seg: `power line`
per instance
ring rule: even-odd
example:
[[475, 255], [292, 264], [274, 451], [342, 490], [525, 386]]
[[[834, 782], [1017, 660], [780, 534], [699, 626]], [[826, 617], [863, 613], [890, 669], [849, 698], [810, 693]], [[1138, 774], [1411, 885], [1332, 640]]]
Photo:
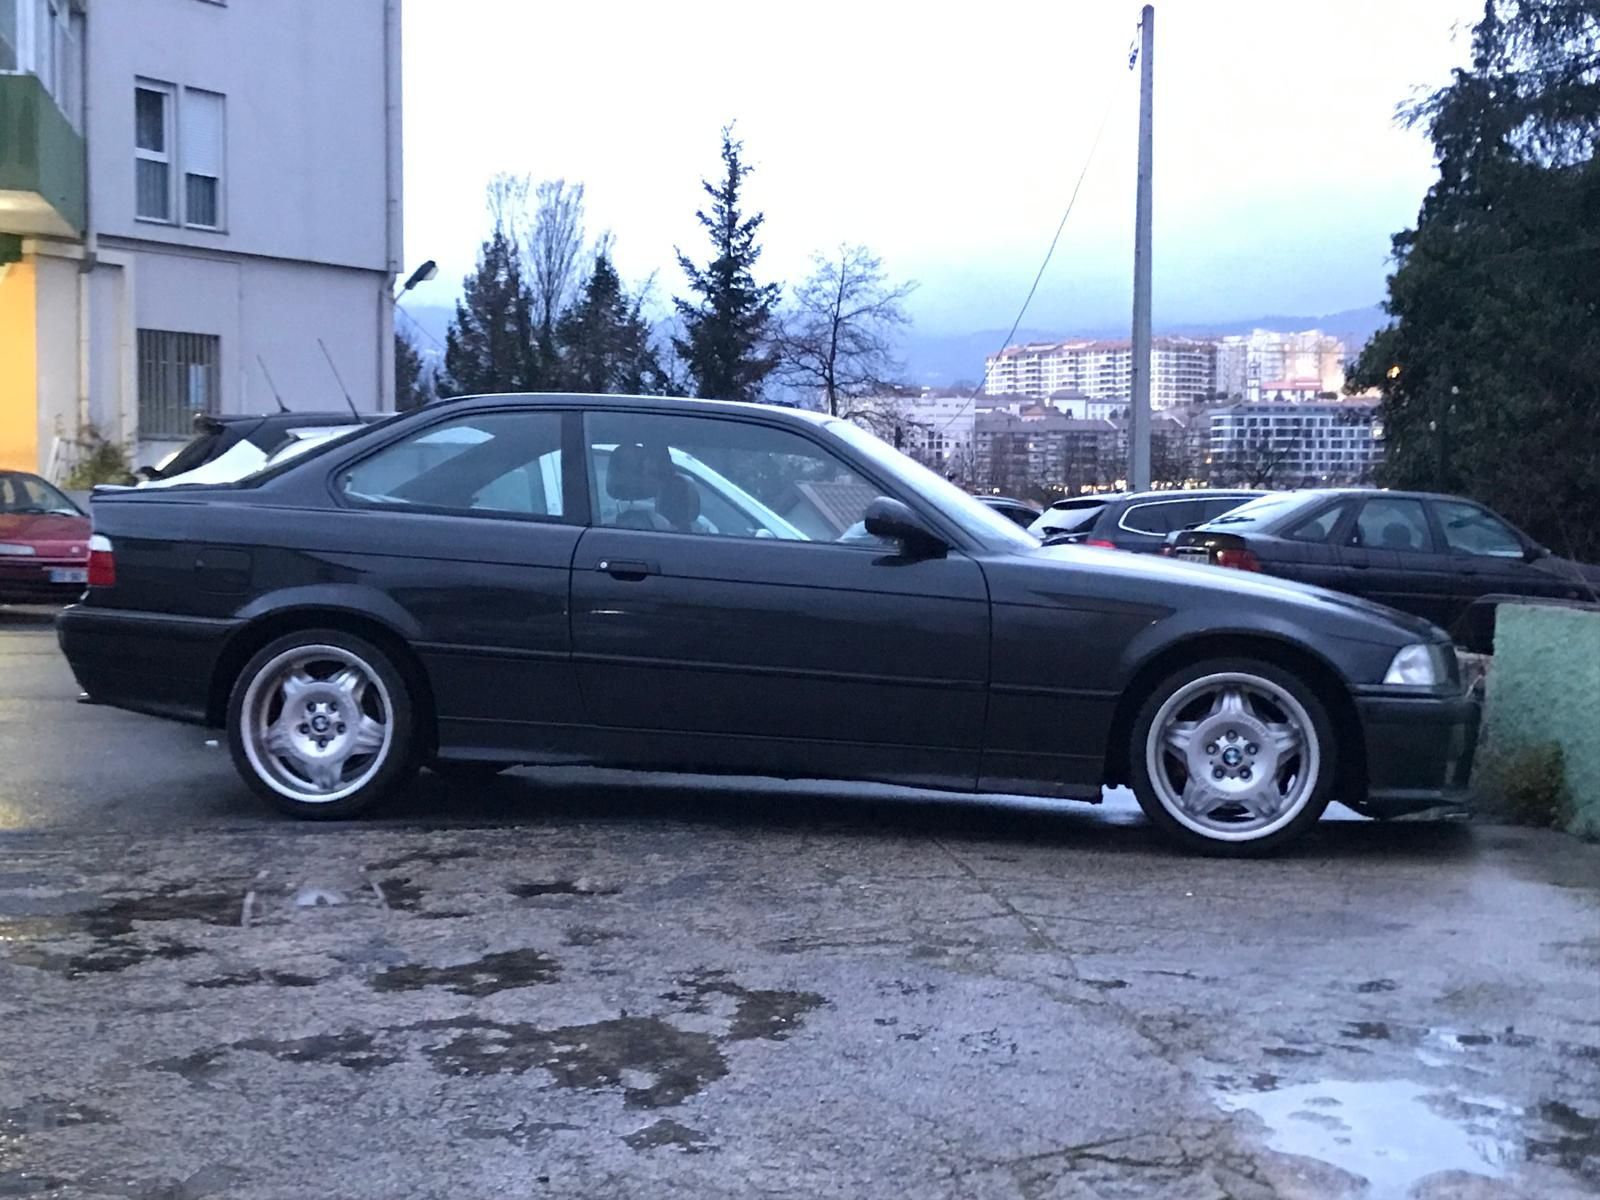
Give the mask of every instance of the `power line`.
[[[998, 351], [1002, 351], [1008, 346], [1022, 322], [1055, 251], [1068, 220], [1073, 210], [1117, 98], [1116, 92], [1112, 91], [1093, 139], [1064, 211], [1033, 281], [1015, 319]], [[969, 409], [986, 384], [980, 383], [961, 406], [938, 431], [942, 434]], [[1129, 48], [1126, 69], [1131, 73], [1137, 64], [1138, 52], [1138, 35], [1137, 29]]]
[[448, 348], [424, 326], [396, 300], [393, 307], [406, 317], [410, 324], [430, 341], [443, 353]]

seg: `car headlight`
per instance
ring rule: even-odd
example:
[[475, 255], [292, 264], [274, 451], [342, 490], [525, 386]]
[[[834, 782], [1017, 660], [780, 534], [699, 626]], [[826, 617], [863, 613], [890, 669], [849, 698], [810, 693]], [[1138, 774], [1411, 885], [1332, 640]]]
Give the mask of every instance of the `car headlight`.
[[1445, 659], [1446, 646], [1426, 644], [1413, 644], [1404, 647], [1395, 654], [1383, 680], [1384, 684], [1417, 687], [1438, 687], [1450, 679], [1449, 665]]
[[33, 556], [37, 553], [34, 546], [23, 544], [0, 543], [0, 556]]

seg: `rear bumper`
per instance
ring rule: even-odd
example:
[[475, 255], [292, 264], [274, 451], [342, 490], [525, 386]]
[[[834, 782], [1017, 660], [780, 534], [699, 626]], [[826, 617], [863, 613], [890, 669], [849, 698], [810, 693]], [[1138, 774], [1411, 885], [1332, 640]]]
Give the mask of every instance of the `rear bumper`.
[[67, 583], [50, 582], [51, 570], [86, 570], [86, 560], [41, 561], [29, 559], [0, 561], [0, 603], [65, 603], [76, 599], [82, 595], [86, 586], [83, 582]]
[[212, 679], [223, 646], [239, 624], [234, 621], [93, 608], [73, 604], [57, 617], [58, 641], [80, 686], [95, 703], [199, 723], [207, 720]]
[[1404, 696], [1391, 693], [1357, 696], [1357, 705], [1365, 733], [1368, 784], [1365, 802], [1356, 806], [1375, 815], [1392, 816], [1442, 806], [1466, 803], [1469, 778], [1478, 736], [1481, 707], [1471, 696]]

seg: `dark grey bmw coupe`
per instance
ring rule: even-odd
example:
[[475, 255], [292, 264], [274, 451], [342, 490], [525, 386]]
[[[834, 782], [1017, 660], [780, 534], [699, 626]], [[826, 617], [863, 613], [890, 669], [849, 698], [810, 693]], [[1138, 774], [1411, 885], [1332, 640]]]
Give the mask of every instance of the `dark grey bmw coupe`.
[[1040, 544], [1013, 524], [850, 423], [790, 410], [709, 401], [568, 395], [500, 395], [447, 401], [371, 426], [239, 482], [97, 496], [88, 592], [59, 618], [60, 643], [81, 685], [96, 702], [226, 728], [236, 766], [254, 791], [294, 816], [345, 818], [403, 787], [421, 765], [448, 775], [482, 776], [515, 764], [571, 763], [884, 781], [942, 788], [1098, 800], [1103, 784], [1128, 784], [1157, 828], [1193, 847], [1224, 853], [1267, 852], [1306, 831], [1334, 798], [1377, 817], [1458, 801], [1478, 726], [1447, 636], [1427, 621], [1312, 587], [1199, 565]]

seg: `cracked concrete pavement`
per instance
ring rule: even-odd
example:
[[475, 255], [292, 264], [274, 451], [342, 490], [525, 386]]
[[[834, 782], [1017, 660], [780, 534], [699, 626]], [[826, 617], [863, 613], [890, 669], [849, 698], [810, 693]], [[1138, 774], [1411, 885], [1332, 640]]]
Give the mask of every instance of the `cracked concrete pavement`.
[[[115, 1197], [676, 1196], [1161, 1197], [1572, 1197], [1600, 1194], [1600, 850], [1553, 834], [1452, 824], [1327, 822], [1297, 855], [1269, 862], [1221, 863], [1168, 852], [1127, 809], [957, 802], [897, 791], [680, 780], [652, 784], [606, 772], [520, 773], [473, 790], [426, 780], [391, 819], [321, 828], [285, 823], [255, 811], [201, 732], [70, 705], [44, 658], [31, 665], [42, 711], [70, 725], [85, 759], [110, 746], [121, 761], [85, 763], [91, 779], [136, 773], [143, 752], [175, 783], [144, 811], [119, 792], [83, 792], [49, 764], [17, 770], [0, 801], [0, 1195]], [[0, 700], [0, 752], [7, 767], [64, 734], [30, 731], [34, 716]]]

